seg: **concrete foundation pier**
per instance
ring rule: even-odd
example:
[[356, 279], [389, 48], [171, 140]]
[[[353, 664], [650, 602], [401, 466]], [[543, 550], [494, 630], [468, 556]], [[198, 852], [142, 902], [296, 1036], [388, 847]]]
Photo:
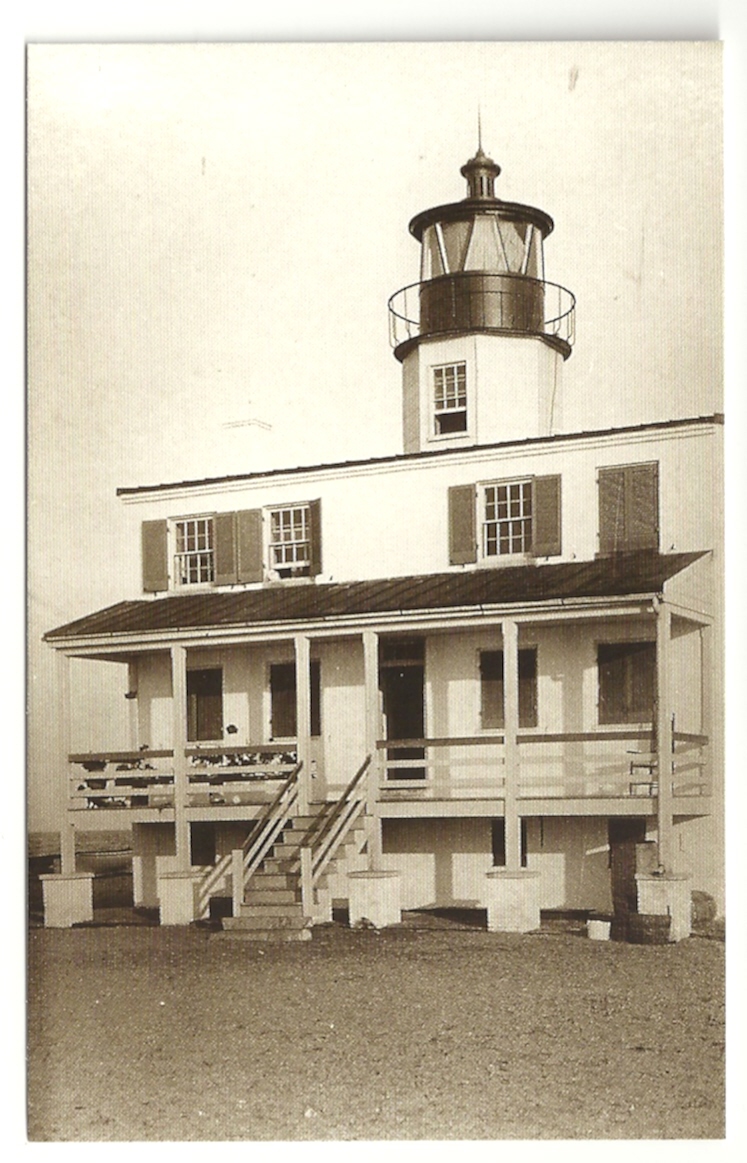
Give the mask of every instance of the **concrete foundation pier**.
[[671, 919], [670, 932], [670, 941], [676, 942], [690, 936], [692, 925], [691, 874], [640, 872], [636, 874], [637, 913], [649, 915], [669, 915]]
[[94, 874], [87, 872], [65, 874], [45, 874], [40, 877], [42, 883], [45, 927], [68, 928], [80, 923], [93, 921], [93, 884]]
[[538, 872], [525, 870], [515, 871], [508, 871], [504, 869], [491, 869], [487, 874], [486, 902], [488, 914], [488, 930], [496, 932], [510, 932], [521, 933], [534, 931], [540, 927], [540, 878]]
[[361, 870], [348, 873], [349, 905], [349, 922], [352, 927], [367, 921], [378, 929], [401, 922], [401, 873], [395, 870]]

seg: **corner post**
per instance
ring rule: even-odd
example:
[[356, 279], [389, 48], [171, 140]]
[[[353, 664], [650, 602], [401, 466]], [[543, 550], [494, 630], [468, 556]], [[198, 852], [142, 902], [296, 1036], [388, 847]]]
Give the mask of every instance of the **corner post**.
[[310, 642], [307, 636], [297, 635], [294, 640], [296, 675], [296, 720], [297, 762], [302, 763], [299, 782], [298, 811], [301, 816], [308, 814], [310, 769], [311, 711], [310, 678]]
[[365, 734], [366, 753], [372, 755], [372, 763], [368, 778], [368, 792], [367, 813], [369, 821], [368, 842], [369, 867], [373, 870], [380, 870], [382, 866], [382, 849], [381, 822], [378, 812], [378, 787], [381, 768], [376, 746], [381, 729], [379, 686], [379, 635], [374, 631], [364, 631], [362, 635], [364, 658]]
[[189, 822], [187, 818], [188, 782], [185, 753], [187, 744], [187, 684], [186, 647], [174, 644], [171, 648], [173, 734], [175, 836], [177, 870], [186, 871], [191, 867], [191, 851]]
[[519, 784], [519, 758], [518, 743], [519, 713], [518, 664], [518, 626], [514, 619], [504, 619], [502, 624], [504, 692], [504, 802], [506, 867], [507, 871], [519, 871], [521, 867], [521, 830], [518, 806]]
[[663, 600], [656, 603], [656, 689], [657, 703], [656, 734], [658, 770], [658, 857], [660, 866], [668, 872], [672, 872], [673, 848], [672, 756], [673, 752], [673, 738], [671, 714], [670, 671], [671, 609]]
[[57, 719], [58, 741], [57, 747], [60, 758], [60, 764], [63, 775], [63, 794], [62, 817], [60, 834], [61, 874], [66, 876], [76, 874], [75, 833], [70, 811], [70, 765], [69, 761], [71, 725], [71, 658], [60, 651], [57, 655]]

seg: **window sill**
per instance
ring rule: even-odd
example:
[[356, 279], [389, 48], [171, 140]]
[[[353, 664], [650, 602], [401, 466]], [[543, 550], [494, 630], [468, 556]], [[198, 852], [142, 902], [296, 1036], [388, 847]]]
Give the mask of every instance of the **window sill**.
[[540, 560], [530, 553], [522, 553], [518, 554], [509, 554], [486, 557], [479, 558], [476, 564], [478, 568], [499, 568], [505, 566], [510, 566], [536, 564]]
[[473, 433], [469, 431], [460, 431], [460, 432], [437, 434], [431, 434], [426, 439], [427, 443], [440, 443], [450, 441], [462, 441], [474, 443], [475, 438]]

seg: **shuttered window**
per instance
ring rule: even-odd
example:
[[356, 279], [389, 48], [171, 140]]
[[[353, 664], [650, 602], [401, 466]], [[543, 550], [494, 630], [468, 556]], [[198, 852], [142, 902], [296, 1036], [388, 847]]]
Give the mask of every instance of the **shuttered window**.
[[654, 642], [626, 642], [610, 644], [598, 644], [599, 724], [649, 723], [653, 721], [656, 677], [656, 647]]
[[187, 671], [187, 737], [189, 741], [221, 740], [223, 736], [222, 672], [220, 668], [211, 669], [191, 670]]
[[647, 463], [601, 468], [598, 473], [599, 521], [599, 554], [605, 556], [618, 552], [659, 548], [659, 481], [658, 462]]
[[[270, 668], [271, 728], [271, 739], [295, 738], [297, 726], [296, 709], [296, 667], [295, 662], [272, 664]], [[320, 664], [318, 660], [310, 660], [310, 724], [312, 737], [318, 737], [321, 733], [321, 699]]]
[[[561, 554], [561, 479], [559, 474], [471, 485], [452, 486], [448, 491], [449, 514], [449, 564], [465, 564], [477, 561], [479, 557], [485, 560], [520, 554], [541, 557], [555, 556]], [[478, 509], [480, 526], [478, 537], [477, 520]]]
[[276, 577], [317, 576], [322, 570], [321, 501], [315, 500], [304, 504], [266, 510], [258, 509], [142, 522], [143, 591], [152, 593], [192, 586], [248, 584], [262, 582], [271, 568]]
[[[482, 729], [500, 729], [504, 727], [504, 660], [502, 651], [483, 651], [480, 655], [481, 722]], [[519, 649], [518, 656], [519, 708], [519, 727], [526, 728], [537, 726], [537, 652], [535, 648]]]

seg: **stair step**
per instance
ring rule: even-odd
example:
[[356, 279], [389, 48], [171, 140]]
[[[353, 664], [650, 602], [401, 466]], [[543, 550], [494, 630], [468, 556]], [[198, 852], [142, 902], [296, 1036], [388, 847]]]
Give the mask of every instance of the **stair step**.
[[246, 891], [246, 896], [252, 904], [268, 906], [278, 904], [278, 905], [293, 904], [300, 901], [300, 892], [291, 888], [267, 888], [261, 883], [252, 882]]
[[290, 873], [279, 873], [272, 871], [267, 871], [263, 869], [255, 874], [250, 882], [250, 891], [254, 891], [255, 887], [263, 890], [272, 888], [281, 889], [291, 889], [295, 887], [297, 883], [297, 877]]
[[242, 907], [242, 911], [240, 917], [225, 918], [225, 922], [232, 922], [225, 927], [232, 929], [259, 930], [273, 930], [278, 929], [287, 930], [308, 928], [310, 923], [308, 918], [302, 914], [292, 915], [277, 915], [273, 913], [267, 916], [264, 909], [261, 914], [247, 915]]
[[294, 855], [298, 856], [300, 847], [298, 843], [292, 843], [283, 841], [273, 844], [273, 859], [282, 859], [290, 857]]
[[265, 918], [280, 917], [298, 919], [303, 917], [300, 901], [285, 903], [262, 904], [249, 901], [241, 904], [239, 917], [261, 917]]

